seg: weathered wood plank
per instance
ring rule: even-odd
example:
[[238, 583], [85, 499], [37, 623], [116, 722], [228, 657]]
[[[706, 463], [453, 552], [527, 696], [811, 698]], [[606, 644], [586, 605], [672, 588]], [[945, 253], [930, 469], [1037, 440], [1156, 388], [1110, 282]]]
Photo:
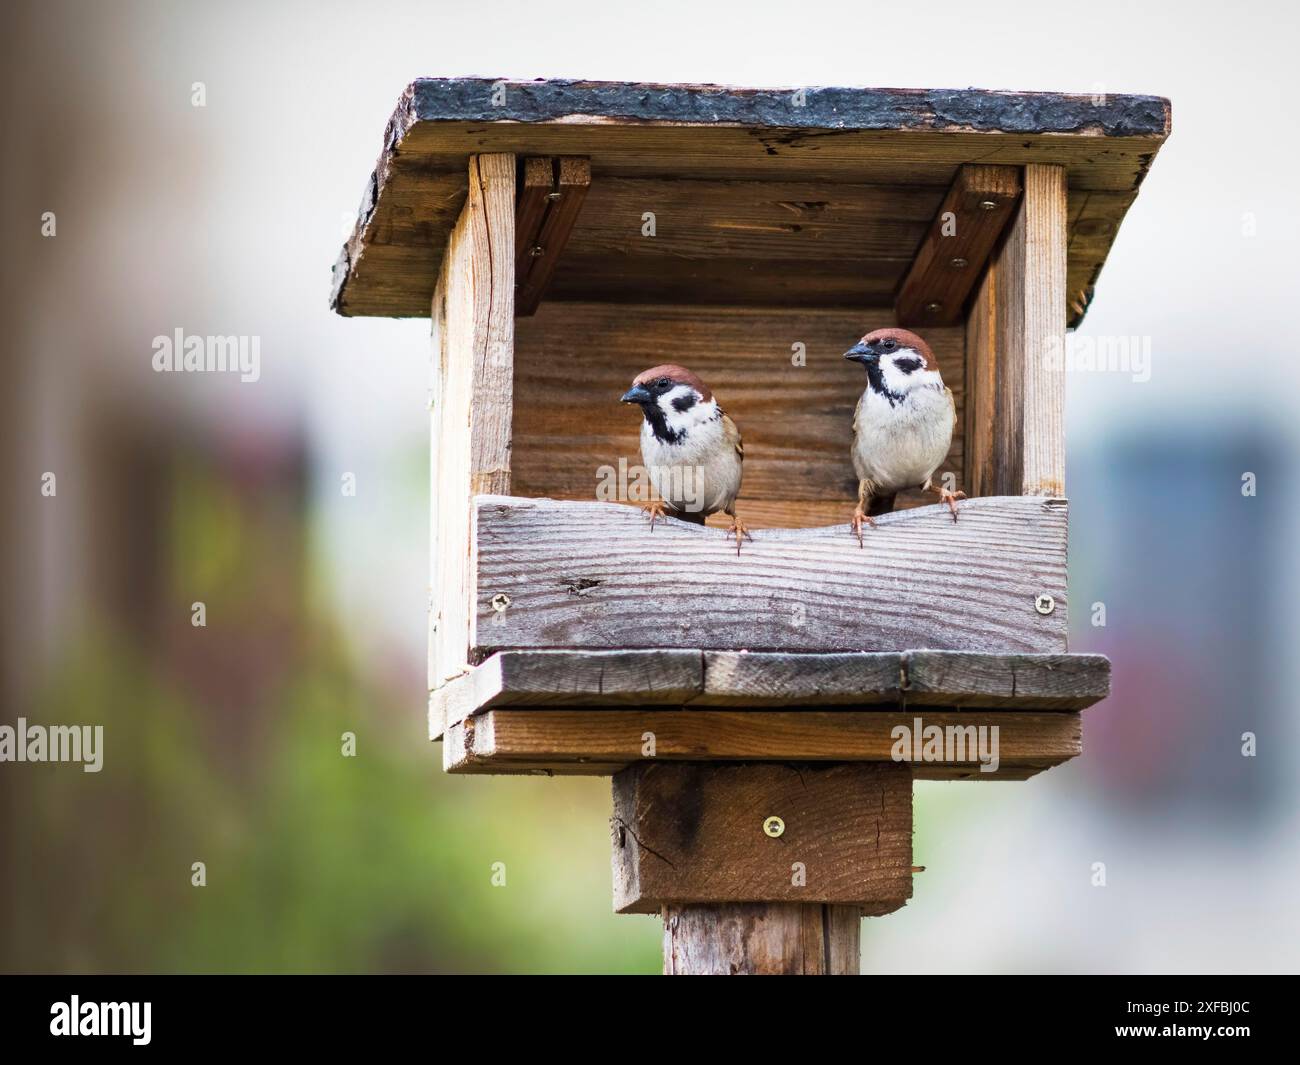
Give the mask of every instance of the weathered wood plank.
[[967, 313], [964, 351], [965, 359], [963, 378], [965, 389], [965, 404], [958, 424], [963, 427], [964, 490], [971, 497], [991, 495], [995, 490], [995, 434], [997, 430], [997, 375], [999, 342], [997, 309], [998, 299], [999, 270], [995, 260], [987, 265]]
[[1021, 193], [1020, 171], [1017, 167], [972, 164], [963, 166], [935, 216], [894, 301], [899, 322], [910, 327], [957, 324], [963, 320], [968, 298], [976, 287], [995, 244], [1012, 219]]
[[704, 652], [703, 693], [691, 701], [692, 706], [774, 707], [890, 704], [900, 702], [903, 679], [903, 657], [896, 653], [795, 654], [758, 652], [708, 651]]
[[[517, 287], [526, 276], [531, 266], [532, 248], [536, 246], [554, 182], [554, 161], [548, 157], [531, 157], [524, 160], [516, 210], [515, 278]], [[516, 312], [518, 312], [518, 296], [516, 296]]]
[[811, 654], [672, 649], [632, 651], [549, 650], [500, 652], [432, 693], [430, 701], [430, 739], [438, 740], [445, 728], [490, 709], [504, 707], [538, 710], [559, 707], [617, 708], [621, 706], [756, 709], [789, 708], [852, 708], [977, 707], [1018, 711], [1080, 710], [1109, 695], [1110, 662], [1102, 655], [1007, 655], [929, 651]]
[[860, 912], [859, 907], [792, 903], [728, 903], [709, 905], [664, 906], [664, 975], [857, 975], [860, 971]]
[[[652, 912], [669, 903], [779, 902], [902, 905], [911, 894], [912, 791], [910, 770], [900, 765], [674, 765], [654, 763], [630, 767], [613, 778], [614, 902], [615, 912]], [[768, 835], [763, 824], [773, 816], [784, 822], [779, 836]]]
[[1019, 704], [1045, 710], [1080, 710], [1108, 697], [1110, 689], [1110, 662], [1105, 656], [1084, 654], [1046, 655], [987, 655], [924, 651], [906, 652], [904, 706], [998, 707]]
[[1037, 165], [1025, 167], [1023, 202], [994, 268], [995, 320], [991, 336], [992, 352], [981, 356], [994, 364], [993, 493], [1057, 496], [1064, 494], [1064, 372], [1053, 365], [1050, 356], [1064, 341], [1062, 323], [1066, 321], [1066, 283], [1067, 197], [1064, 171], [1060, 167]]
[[[477, 589], [480, 614], [488, 613], [493, 596], [506, 595], [510, 606], [474, 631], [473, 646], [479, 659], [497, 650], [537, 647], [641, 648], [699, 646], [710, 649], [814, 651], [932, 649], [1060, 653], [1066, 638], [1066, 501], [992, 497], [966, 501], [957, 523], [938, 505], [882, 516], [863, 549], [845, 528], [757, 531], [738, 557], [721, 532], [668, 519], [651, 531], [643, 516], [630, 508], [607, 504], [483, 497], [478, 500]], [[1043, 592], [1055, 598], [1056, 610], [1043, 616], [1033, 606]]]
[[[751, 528], [821, 526], [850, 519], [857, 488], [848, 454], [854, 409], [865, 385], [863, 373], [841, 356], [866, 331], [895, 323], [891, 313], [619, 304], [548, 304], [516, 325], [516, 386], [513, 481], [517, 495], [595, 500], [602, 465], [616, 471], [620, 459], [639, 466], [639, 412], [616, 402], [638, 373], [669, 358], [698, 372], [739, 426], [746, 443], [744, 483], [737, 507]], [[923, 330], [956, 401], [959, 419], [964, 408], [964, 337], [960, 327]], [[964, 464], [960, 431], [940, 472], [961, 475]], [[899, 495], [897, 509], [933, 502], [933, 494], [914, 491]]]
[[546, 209], [536, 233], [523, 251], [521, 259], [527, 266], [526, 272], [519, 276], [516, 298], [516, 315], [529, 317], [536, 312], [564, 255], [565, 248], [578, 218], [591, 182], [590, 161], [583, 157], [563, 157], [554, 161], [555, 171], [554, 183], [546, 197]]
[[436, 740], [446, 727], [490, 708], [509, 705], [546, 706], [616, 706], [624, 704], [646, 706], [683, 705], [704, 691], [703, 653], [698, 650], [594, 651], [541, 650], [537, 651], [508, 651], [495, 654], [466, 674], [450, 682], [432, 694], [430, 706], [430, 738]]
[[[454, 754], [443, 757], [448, 772], [489, 773], [519, 769], [573, 771], [585, 766], [588, 775], [604, 775], [609, 766], [622, 766], [648, 759], [660, 762], [894, 762], [901, 728], [914, 732], [934, 726], [952, 735], [952, 748], [928, 752], [907, 745], [903, 750], [918, 779], [1004, 779], [1059, 764], [1081, 754], [1081, 723], [1078, 713], [980, 710], [796, 710], [514, 709], [493, 709], [472, 719], [471, 736], [458, 735]], [[980, 728], [985, 729], [983, 757], [977, 745]]]
[[432, 689], [468, 668], [469, 635], [472, 627], [472, 495], [510, 491], [510, 432], [513, 392], [513, 261], [515, 184], [513, 155], [474, 156], [470, 162], [469, 195], [448, 246], [432, 307], [434, 331], [433, 409], [431, 434], [432, 530], [429, 685]]

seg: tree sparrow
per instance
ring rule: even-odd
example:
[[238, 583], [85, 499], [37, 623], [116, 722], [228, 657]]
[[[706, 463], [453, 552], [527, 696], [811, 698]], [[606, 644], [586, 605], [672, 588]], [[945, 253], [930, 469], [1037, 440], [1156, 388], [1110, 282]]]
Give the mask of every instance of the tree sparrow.
[[727, 536], [735, 536], [738, 555], [742, 539], [750, 536], [735, 514], [735, 502], [742, 480], [743, 444], [735, 422], [721, 410], [709, 389], [694, 373], [680, 366], [668, 364], [651, 368], [638, 375], [620, 401], [640, 405], [644, 418], [641, 430], [641, 455], [657, 498], [644, 506], [654, 528], [655, 519], [666, 514], [703, 525], [707, 516], [720, 510], [733, 519]]
[[859, 482], [858, 504], [850, 524], [862, 547], [862, 524], [876, 525], [871, 516], [891, 511], [897, 491], [917, 487], [937, 493], [957, 521], [957, 502], [964, 494], [933, 485], [932, 476], [945, 459], [950, 448], [955, 421], [955, 407], [952, 391], [944, 386], [935, 357], [924, 340], [912, 332], [898, 328], [885, 328], [868, 333], [843, 356], [866, 367], [867, 385], [855, 409], [852, 460]]

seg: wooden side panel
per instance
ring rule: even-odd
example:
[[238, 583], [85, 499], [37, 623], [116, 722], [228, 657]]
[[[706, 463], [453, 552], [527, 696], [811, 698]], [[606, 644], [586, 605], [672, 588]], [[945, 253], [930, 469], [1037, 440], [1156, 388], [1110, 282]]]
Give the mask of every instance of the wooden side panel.
[[999, 271], [994, 261], [987, 268], [969, 308], [966, 323], [965, 350], [964, 465], [965, 491], [972, 497], [993, 494], [995, 461], [994, 451], [998, 357], [997, 334], [997, 318]]
[[[862, 549], [847, 528], [757, 531], [738, 556], [722, 531], [666, 519], [651, 532], [641, 512], [620, 505], [483, 497], [478, 502], [477, 574], [479, 613], [492, 613], [492, 597], [505, 594], [510, 604], [475, 631], [474, 650], [480, 659], [500, 649], [540, 647], [636, 648], [681, 647], [791, 651], [878, 651], [925, 647], [946, 650], [1059, 653], [1065, 650], [1066, 510], [1065, 501], [991, 497], [966, 501], [955, 523], [945, 507], [933, 506], [882, 516]], [[1044, 592], [1056, 601], [1052, 613], [1039, 614], [1034, 601]]]
[[709, 905], [664, 906], [664, 975], [857, 975], [860, 971], [860, 908], [853, 906], [786, 903], [728, 903]]
[[[744, 481], [737, 509], [750, 528], [822, 526], [849, 519], [858, 491], [850, 458], [853, 411], [865, 385], [865, 374], [841, 356], [865, 331], [894, 323], [889, 311], [870, 312], [547, 302], [533, 318], [517, 321], [513, 489], [518, 495], [594, 500], [609, 471], [617, 471], [621, 460], [639, 466], [639, 412], [617, 402], [638, 372], [666, 361], [685, 364], [701, 376], [739, 426], [746, 446]], [[961, 327], [923, 330], [958, 405], [958, 428], [950, 454], [940, 473], [951, 471], [960, 479], [963, 467], [964, 337]], [[916, 491], [898, 495], [899, 509], [933, 502], [933, 494]]]
[[[911, 894], [912, 836], [912, 790], [910, 769], [901, 765], [673, 765], [654, 763], [633, 766], [613, 778], [613, 836], [614, 908], [617, 912], [652, 912], [669, 903], [777, 902], [902, 905]], [[775, 836], [763, 826], [774, 816], [783, 823]]]
[[1062, 496], [1064, 492], [1064, 376], [1059, 363], [1067, 318], [1066, 270], [1067, 198], [1064, 168], [1038, 164], [1025, 167], [1023, 201], [1010, 233], [977, 294], [967, 319], [967, 380], [972, 393], [967, 424], [970, 450], [968, 474], [971, 494]]
[[432, 514], [429, 688], [466, 670], [473, 609], [472, 495], [509, 491], [512, 416], [515, 163], [513, 155], [472, 156], [469, 166], [469, 194], [453, 231], [433, 299], [433, 408], [431, 442]]

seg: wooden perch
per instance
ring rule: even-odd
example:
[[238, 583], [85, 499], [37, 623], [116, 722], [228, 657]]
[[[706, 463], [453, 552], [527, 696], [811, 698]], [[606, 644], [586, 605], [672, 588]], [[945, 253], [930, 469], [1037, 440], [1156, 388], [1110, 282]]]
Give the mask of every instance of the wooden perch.
[[[862, 550], [846, 525], [815, 529], [756, 531], [738, 557], [721, 531], [672, 520], [661, 521], [653, 532], [637, 509], [613, 504], [491, 497], [478, 497], [473, 645], [476, 659], [502, 649], [573, 646], [618, 648], [691, 647], [802, 651], [867, 650], [919, 646], [948, 650], [1061, 653], [1066, 645], [1066, 502], [1059, 499], [985, 498], [966, 501], [955, 523], [945, 507], [931, 506], [881, 516]], [[1041, 596], [1051, 597], [1052, 610], [1040, 613], [1034, 606]]]

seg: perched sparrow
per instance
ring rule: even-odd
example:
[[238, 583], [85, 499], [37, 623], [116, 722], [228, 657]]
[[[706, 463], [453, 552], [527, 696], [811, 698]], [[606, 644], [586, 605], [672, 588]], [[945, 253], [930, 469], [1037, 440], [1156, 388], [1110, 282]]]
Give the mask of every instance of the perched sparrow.
[[887, 327], [867, 334], [843, 356], [866, 366], [867, 386], [855, 409], [852, 460], [859, 482], [858, 504], [850, 525], [862, 545], [862, 523], [875, 525], [871, 515], [891, 511], [897, 491], [918, 487], [938, 493], [957, 521], [957, 500], [965, 494], [932, 485], [932, 476], [945, 459], [950, 448], [955, 421], [955, 407], [951, 390], [944, 386], [935, 357], [923, 339], [908, 330]]
[[680, 366], [666, 363], [639, 374], [620, 401], [640, 405], [644, 418], [641, 430], [641, 456], [658, 499], [645, 506], [653, 527], [656, 518], [666, 514], [702, 525], [708, 515], [721, 510], [733, 519], [727, 536], [735, 536], [738, 554], [742, 539], [750, 535], [736, 516], [735, 503], [742, 479], [743, 443], [734, 421], [721, 410], [709, 389], [694, 373]]

